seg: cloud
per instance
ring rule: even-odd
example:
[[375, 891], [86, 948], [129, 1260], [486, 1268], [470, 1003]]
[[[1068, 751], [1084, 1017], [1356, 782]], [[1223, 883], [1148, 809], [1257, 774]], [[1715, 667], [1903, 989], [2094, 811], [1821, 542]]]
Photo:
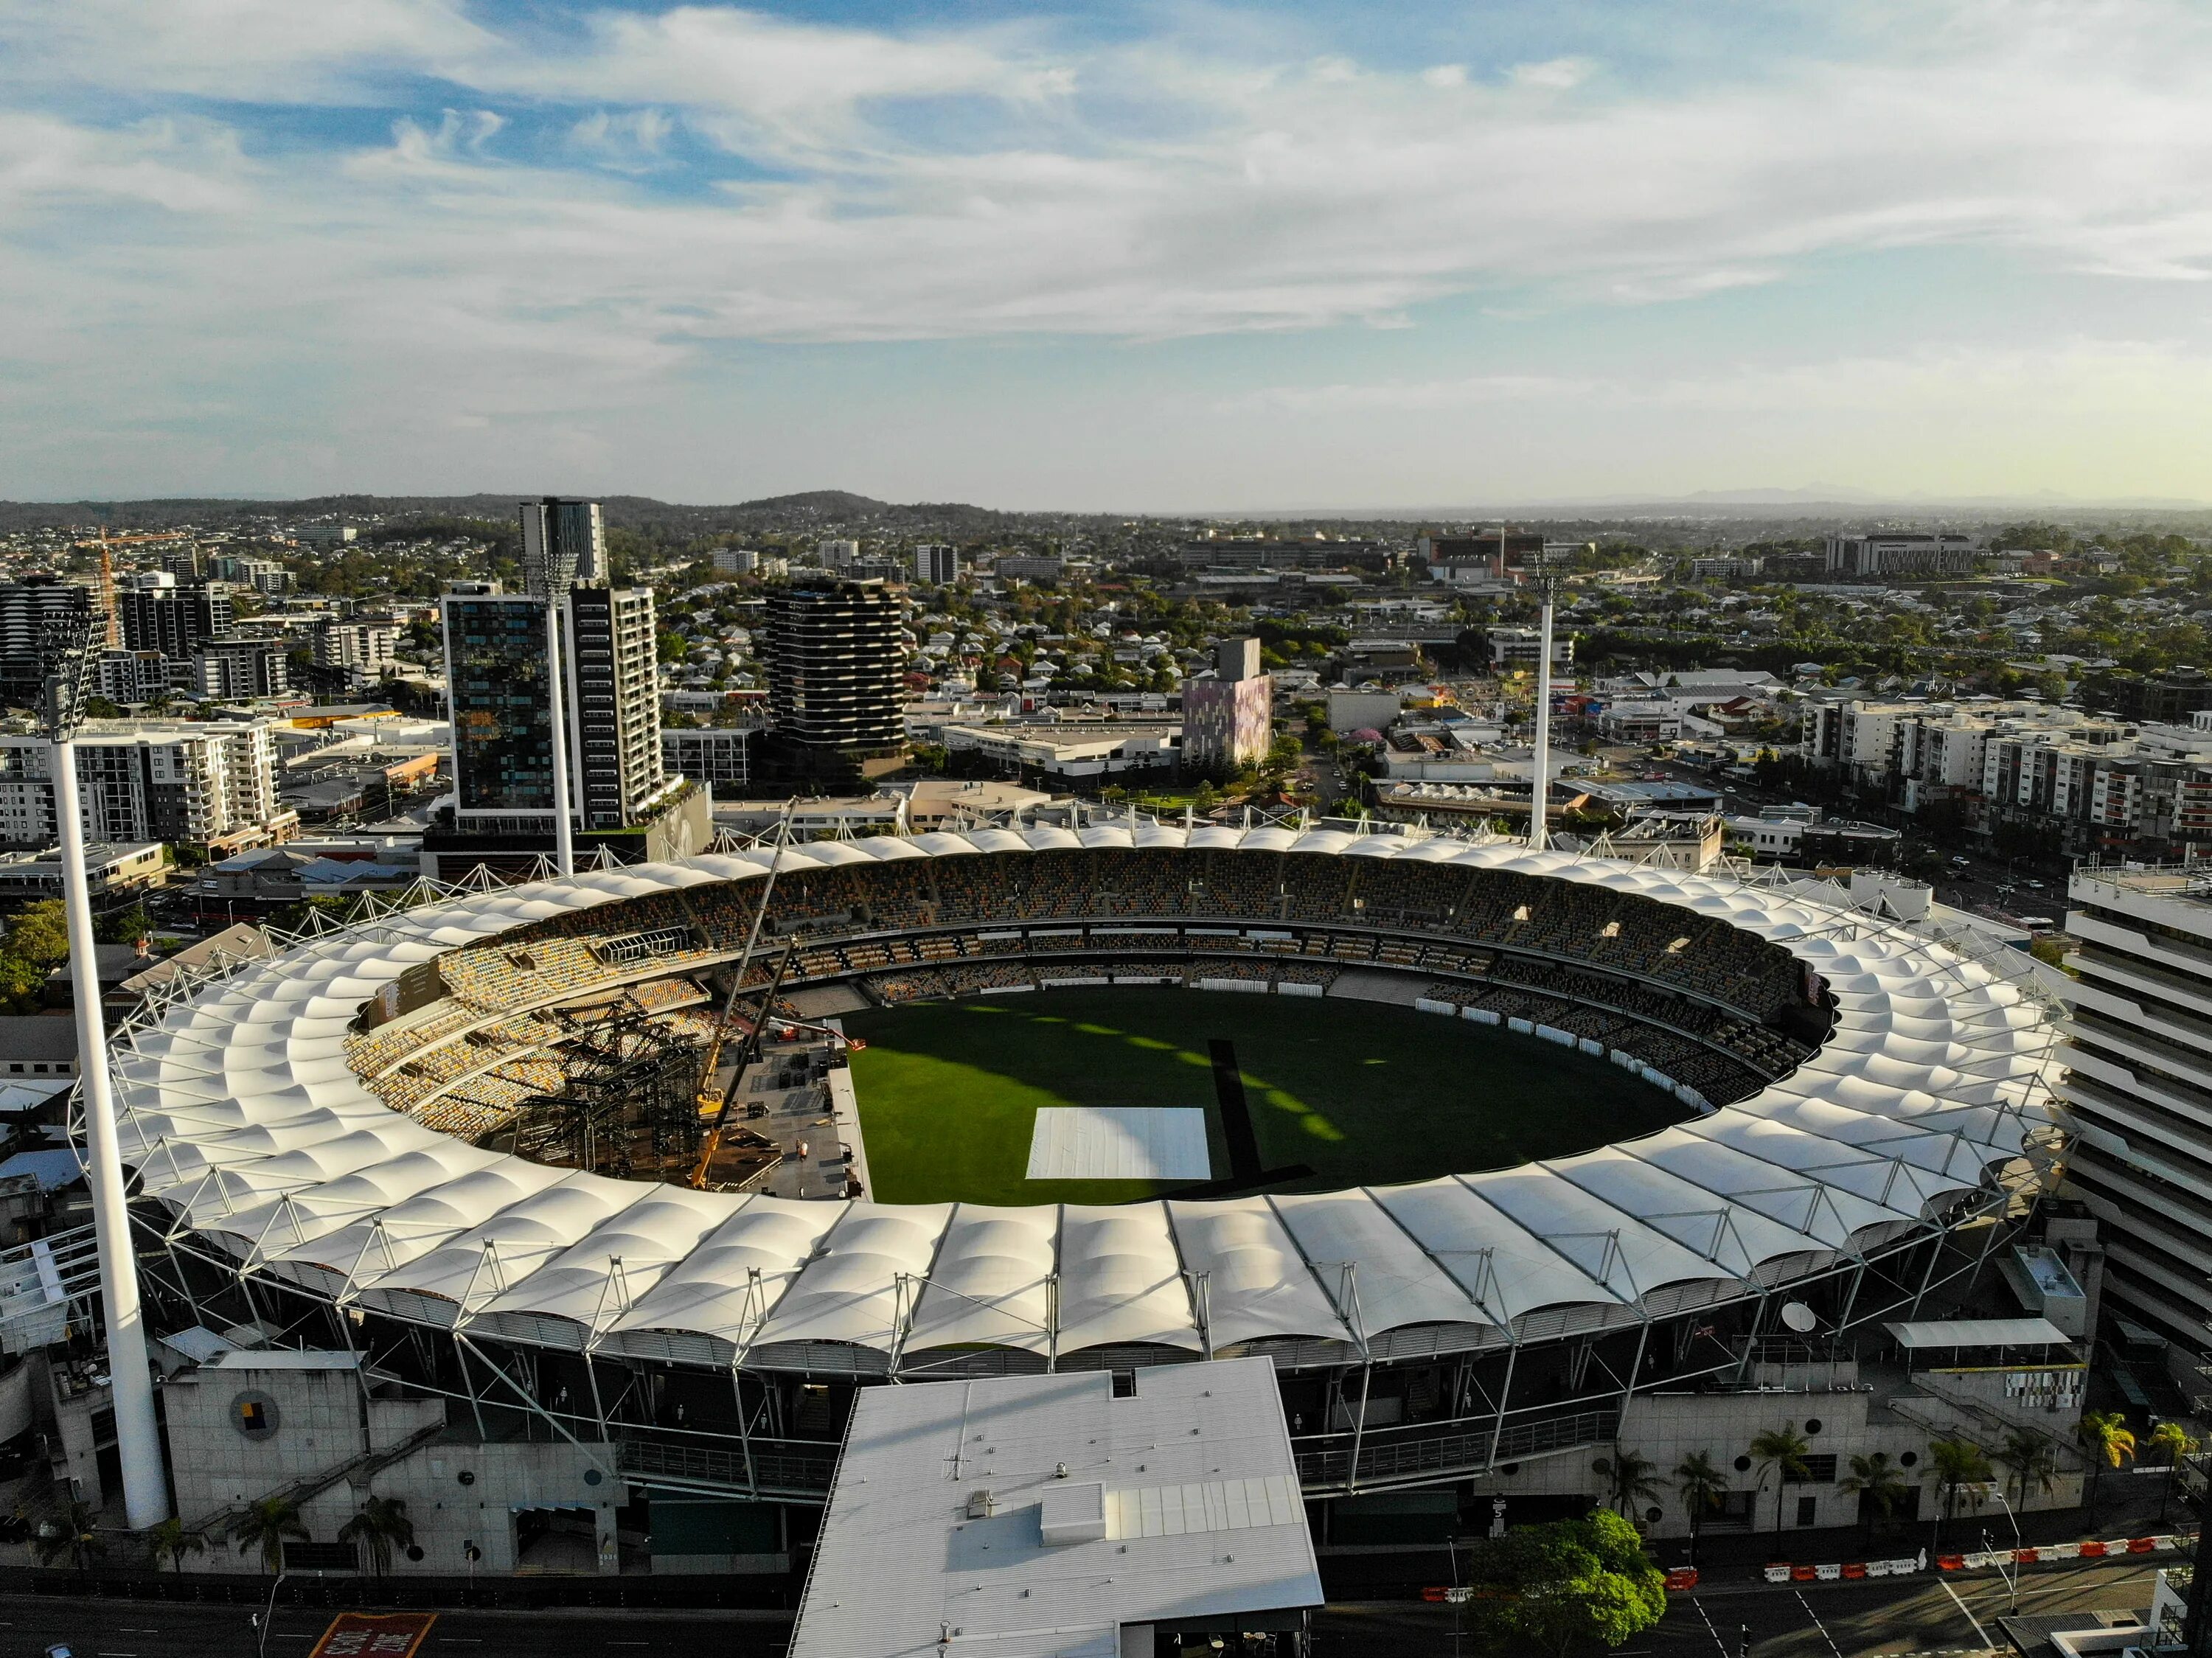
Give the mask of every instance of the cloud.
[[[37, 337], [0, 347], [0, 372], [68, 342], [84, 384], [137, 387], [131, 407], [155, 422], [280, 389], [287, 365], [392, 391], [423, 376], [422, 418], [461, 428], [531, 411], [643, 405], [726, 342], [818, 344], [1075, 335], [1132, 341], [1421, 323], [1424, 306], [1467, 295], [1494, 313], [1666, 307], [1784, 282], [1816, 261], [1941, 246], [1980, 249], [1998, 271], [2079, 272], [2116, 285], [2197, 282], [2212, 272], [2212, 17], [2187, 4], [1892, 7], [1721, 58], [1686, 55], [1637, 74], [1577, 52], [1397, 69], [1303, 40], [1268, 56], [1264, 29], [1099, 38], [1052, 21], [899, 30], [801, 22], [740, 7], [504, 12], [455, 0], [372, 0], [304, 9], [283, 0], [76, 0], [0, 14], [0, 217], [10, 235], [0, 296]], [[52, 387], [15, 382], [33, 419]]]

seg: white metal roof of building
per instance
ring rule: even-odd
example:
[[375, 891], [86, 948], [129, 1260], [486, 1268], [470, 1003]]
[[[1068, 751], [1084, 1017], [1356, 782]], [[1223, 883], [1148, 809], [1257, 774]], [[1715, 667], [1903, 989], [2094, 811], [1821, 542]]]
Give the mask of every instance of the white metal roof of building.
[[[888, 1356], [980, 1341], [1038, 1351], [1148, 1342], [1194, 1352], [1273, 1337], [1371, 1343], [1401, 1327], [1459, 1325], [1466, 1344], [1503, 1339], [1505, 1326], [1625, 1316], [1740, 1295], [1920, 1229], [2048, 1125], [2054, 1017], [2033, 988], [1946, 944], [1790, 892], [1716, 877], [1461, 840], [1145, 823], [1082, 829], [985, 829], [789, 847], [785, 868], [1091, 846], [1243, 848], [1460, 863], [1603, 886], [1692, 909], [1781, 944], [1826, 977], [1837, 1006], [1830, 1039], [1793, 1073], [1736, 1104], [1632, 1141], [1515, 1169], [1320, 1195], [1015, 1210], [710, 1194], [540, 1166], [453, 1139], [388, 1108], [347, 1065], [343, 1036], [364, 1000], [413, 964], [530, 922], [635, 896], [764, 875], [771, 853], [706, 856], [453, 897], [314, 940], [175, 998], [116, 1042], [124, 1150], [152, 1194], [240, 1260], [316, 1290], [441, 1326], [477, 1320], [518, 1339], [725, 1363], [763, 1345], [838, 1343]], [[1056, 1331], [1045, 1286], [1059, 1273]], [[1203, 1308], [1186, 1274], [1206, 1273]]]
[[1906, 1350], [2070, 1345], [2074, 1340], [2046, 1318], [2028, 1318], [1902, 1321], [1884, 1323], [1882, 1328]]
[[[1165, 1366], [1140, 1372], [1133, 1395], [1116, 1398], [1111, 1376], [1097, 1372], [865, 1388], [856, 1401], [790, 1649], [792, 1658], [883, 1658], [971, 1647], [998, 1658], [1119, 1658], [1121, 1626], [1315, 1606], [1323, 1599], [1273, 1366], [1258, 1357], [1200, 1367]], [[986, 1491], [991, 1513], [970, 1516], [970, 1494]]]

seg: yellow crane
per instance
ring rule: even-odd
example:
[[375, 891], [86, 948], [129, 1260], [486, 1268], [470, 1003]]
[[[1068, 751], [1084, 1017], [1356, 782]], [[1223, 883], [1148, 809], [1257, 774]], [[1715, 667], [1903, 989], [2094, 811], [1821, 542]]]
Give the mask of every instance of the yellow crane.
[[709, 1045], [696, 1102], [700, 1116], [713, 1111], [713, 1122], [702, 1140], [700, 1155], [689, 1183], [695, 1189], [704, 1189], [712, 1162], [718, 1152], [730, 1112], [744, 1074], [757, 1055], [762, 1036], [773, 1014], [775, 1001], [796, 944], [796, 939], [787, 940], [743, 1041], [728, 1088], [716, 1090], [714, 1080], [721, 1050], [745, 974], [741, 964], [721, 1020]]
[[763, 1023], [770, 1014], [796, 939], [788, 941], [750, 1030], [729, 1090], [716, 1092], [714, 1082], [724, 1042], [769, 910], [783, 853], [789, 842], [792, 809], [787, 805], [780, 819], [778, 837], [763, 888], [738, 962], [722, 1016], [711, 1039], [695, 1095], [695, 1107], [702, 1116], [711, 1109], [714, 1116], [689, 1183], [694, 1189], [704, 1189], [709, 1168], [719, 1146], [731, 1102], [744, 1071], [757, 1048]]

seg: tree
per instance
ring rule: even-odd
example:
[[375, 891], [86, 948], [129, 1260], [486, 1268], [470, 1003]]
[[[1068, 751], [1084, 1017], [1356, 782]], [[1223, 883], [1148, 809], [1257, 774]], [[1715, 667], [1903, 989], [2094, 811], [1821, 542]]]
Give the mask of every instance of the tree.
[[1692, 1527], [1691, 1564], [1694, 1566], [1704, 1516], [1718, 1509], [1729, 1489], [1725, 1478], [1713, 1461], [1711, 1452], [1700, 1451], [1685, 1457], [1674, 1471], [1674, 1480]]
[[369, 1496], [358, 1513], [338, 1529], [337, 1541], [353, 1546], [358, 1555], [364, 1557], [373, 1574], [380, 1576], [389, 1571], [394, 1549], [409, 1547], [414, 1541], [414, 1527], [406, 1514], [405, 1499]]
[[143, 904], [134, 904], [128, 908], [95, 921], [94, 931], [96, 938], [102, 942], [133, 944], [153, 931], [153, 923]]
[[42, 1564], [51, 1565], [65, 1558], [80, 1572], [89, 1572], [93, 1561], [106, 1553], [106, 1543], [96, 1533], [97, 1513], [88, 1503], [73, 1500], [64, 1508], [40, 1522], [33, 1534], [33, 1547]]
[[[2148, 1437], [2151, 1449], [2162, 1456], [2165, 1465], [2178, 1473], [2183, 1458], [2196, 1455], [2201, 1444], [2180, 1422], [2169, 1419], [2159, 1423]], [[2160, 1521], [2166, 1519], [2174, 1480], [2171, 1478], [2162, 1482]]]
[[[1940, 1537], [1942, 1522], [1954, 1518], [1959, 1500], [1969, 1486], [1986, 1485], [1993, 1476], [1990, 1459], [1978, 1444], [1964, 1439], [1931, 1441], [1928, 1449], [1941, 1506], [1931, 1532], [1931, 1552]], [[1972, 1500], [1978, 1506], [1978, 1496]]]
[[1657, 1465], [1635, 1451], [1626, 1450], [1616, 1444], [1612, 1457], [1595, 1460], [1592, 1469], [1607, 1482], [1607, 1500], [1615, 1511], [1633, 1521], [1635, 1509], [1657, 1501], [1662, 1489], [1656, 1479]]
[[1887, 1526], [1911, 1489], [1899, 1469], [1893, 1464], [1887, 1453], [1878, 1452], [1850, 1458], [1850, 1473], [1837, 1483], [1839, 1493], [1857, 1495], [1867, 1540], [1870, 1545], [1877, 1517]]
[[288, 1539], [309, 1541], [309, 1533], [300, 1515], [296, 1501], [278, 1494], [253, 1502], [231, 1527], [231, 1538], [243, 1547], [258, 1547], [265, 1569], [273, 1575], [283, 1570], [283, 1545]]
[[1608, 1510], [1599, 1510], [1582, 1518], [1515, 1528], [1502, 1538], [1478, 1540], [1469, 1550], [1470, 1619], [1490, 1644], [1510, 1650], [1534, 1649], [1560, 1658], [1586, 1646], [1616, 1647], [1660, 1621], [1666, 1609], [1663, 1575], [1644, 1557], [1640, 1539], [1630, 1522]]
[[2088, 1455], [2091, 1467], [2088, 1511], [2091, 1526], [2095, 1524], [2096, 1503], [2102, 1474], [2106, 1468], [2116, 1468], [2134, 1459], [2136, 1453], [2136, 1436], [2126, 1427], [2124, 1415], [2119, 1412], [2084, 1412], [2076, 1430], [2080, 1443]]
[[1758, 1489], [1764, 1491], [1767, 1472], [1771, 1471], [1777, 1475], [1776, 1534], [1778, 1542], [1783, 1523], [1783, 1499], [1779, 1486], [1792, 1479], [1804, 1479], [1808, 1472], [1805, 1460], [1809, 1452], [1809, 1442], [1791, 1427], [1763, 1431], [1753, 1439], [1749, 1449], [1760, 1472]]
[[2024, 1508], [2031, 1489], [2046, 1495], [2052, 1490], [2057, 1470], [2057, 1449], [2048, 1436], [2032, 1429], [2014, 1429], [2008, 1431], [1996, 1455], [1996, 1461], [2004, 1466], [2019, 1491], [2018, 1507]]
[[157, 1571], [166, 1564], [173, 1570], [180, 1573], [185, 1555], [202, 1553], [205, 1549], [205, 1540], [200, 1533], [187, 1529], [180, 1518], [173, 1517], [157, 1523], [145, 1533], [151, 1560]]

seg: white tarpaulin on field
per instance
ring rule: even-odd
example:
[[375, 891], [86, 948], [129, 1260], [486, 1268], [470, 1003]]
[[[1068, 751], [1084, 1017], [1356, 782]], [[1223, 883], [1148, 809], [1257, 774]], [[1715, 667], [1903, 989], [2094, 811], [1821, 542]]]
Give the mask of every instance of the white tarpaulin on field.
[[1205, 1180], [1212, 1176], [1205, 1113], [1196, 1108], [1138, 1107], [1048, 1107], [1036, 1111], [1026, 1173], [1029, 1180], [1109, 1179]]

